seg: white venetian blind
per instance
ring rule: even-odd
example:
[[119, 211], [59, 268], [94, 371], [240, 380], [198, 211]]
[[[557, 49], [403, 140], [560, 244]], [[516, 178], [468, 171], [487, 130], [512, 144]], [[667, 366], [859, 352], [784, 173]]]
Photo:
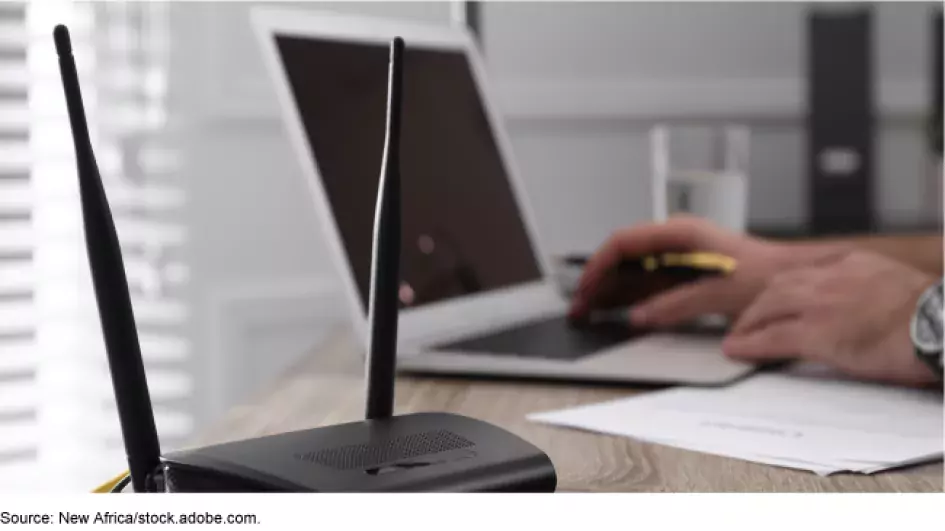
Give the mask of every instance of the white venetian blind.
[[20, 475], [37, 461], [37, 407], [35, 396], [36, 363], [33, 354], [36, 336], [35, 281], [31, 232], [31, 205], [29, 151], [28, 88], [26, 2], [1, 1], [0, 6], [0, 484], [15, 483]]
[[166, 65], [169, 44], [165, 2], [74, 2], [67, 0], [16, 2], [0, 1], [0, 320], [0, 490], [86, 491], [126, 467], [85, 249], [72, 141], [51, 33], [57, 22], [69, 25], [95, 151], [119, 232], [162, 444], [176, 446], [191, 433], [192, 388], [189, 345], [185, 335], [187, 269], [181, 258], [186, 234], [180, 223], [184, 198], [175, 177], [175, 152], [167, 142]]

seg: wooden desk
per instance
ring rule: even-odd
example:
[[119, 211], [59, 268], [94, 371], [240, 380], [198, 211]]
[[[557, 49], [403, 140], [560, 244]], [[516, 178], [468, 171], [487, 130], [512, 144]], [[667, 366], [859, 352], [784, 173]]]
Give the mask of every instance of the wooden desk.
[[[823, 478], [810, 473], [739, 461], [615, 437], [539, 425], [524, 420], [528, 413], [596, 402], [635, 394], [633, 389], [580, 387], [549, 384], [403, 377], [398, 382], [395, 407], [397, 412], [444, 411], [471, 416], [502, 426], [548, 452], [558, 470], [558, 490], [575, 492], [687, 491], [706, 492], [724, 491], [901, 492], [943, 491], [943, 470], [941, 462], [872, 476], [848, 474]], [[204, 432], [197, 442], [208, 444], [361, 419], [364, 407], [362, 368], [346, 330], [339, 330], [328, 342], [249, 403], [232, 410], [221, 422]]]

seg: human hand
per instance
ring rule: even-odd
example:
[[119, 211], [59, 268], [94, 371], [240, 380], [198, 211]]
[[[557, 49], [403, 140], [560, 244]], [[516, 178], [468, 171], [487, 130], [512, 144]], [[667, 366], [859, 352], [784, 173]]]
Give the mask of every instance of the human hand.
[[796, 358], [828, 365], [853, 377], [907, 385], [921, 385], [936, 382], [935, 375], [915, 355], [910, 335], [910, 322], [920, 295], [936, 280], [917, 270], [881, 255], [860, 251], [853, 251], [818, 264], [786, 271], [771, 278], [764, 290], [743, 313], [723, 343], [723, 350], [729, 357], [749, 361], [770, 361]]
[[[735, 318], [755, 297], [770, 277], [782, 269], [817, 260], [838, 250], [827, 247], [803, 247], [769, 241], [728, 231], [704, 219], [682, 215], [661, 224], [647, 224], [618, 231], [593, 255], [586, 265], [574, 297], [571, 310], [571, 318], [582, 318], [597, 308], [632, 305], [631, 318], [636, 326], [660, 327], [677, 325], [706, 314], [720, 314]], [[618, 285], [611, 272], [622, 259], [663, 252], [713, 252], [731, 257], [737, 261], [735, 272], [722, 277], [711, 277], [676, 286], [646, 286], [642, 289]]]

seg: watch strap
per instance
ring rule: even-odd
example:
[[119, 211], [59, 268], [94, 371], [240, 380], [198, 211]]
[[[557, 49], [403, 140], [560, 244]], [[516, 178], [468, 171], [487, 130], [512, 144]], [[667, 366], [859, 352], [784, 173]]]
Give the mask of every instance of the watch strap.
[[930, 367], [941, 381], [943, 378], [943, 352], [932, 353], [924, 352], [916, 348], [918, 357], [927, 365]]

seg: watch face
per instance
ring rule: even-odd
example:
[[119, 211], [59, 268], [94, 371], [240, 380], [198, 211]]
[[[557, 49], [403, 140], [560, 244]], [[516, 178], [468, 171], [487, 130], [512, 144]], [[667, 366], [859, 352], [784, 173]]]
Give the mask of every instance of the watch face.
[[934, 352], [942, 349], [943, 337], [943, 293], [942, 286], [940, 283], [936, 288], [928, 291], [923, 296], [919, 303], [913, 325], [913, 340], [921, 350]]

